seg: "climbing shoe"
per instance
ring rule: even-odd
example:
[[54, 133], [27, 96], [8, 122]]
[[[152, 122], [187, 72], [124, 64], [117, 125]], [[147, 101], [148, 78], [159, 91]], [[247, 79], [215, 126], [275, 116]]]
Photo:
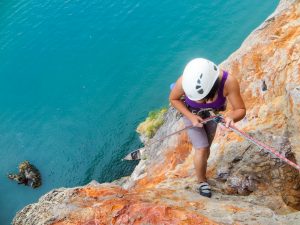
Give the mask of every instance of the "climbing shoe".
[[199, 191], [200, 195], [210, 198], [212, 196], [211, 191], [211, 189], [208, 183], [206, 182], [201, 182], [199, 187]]

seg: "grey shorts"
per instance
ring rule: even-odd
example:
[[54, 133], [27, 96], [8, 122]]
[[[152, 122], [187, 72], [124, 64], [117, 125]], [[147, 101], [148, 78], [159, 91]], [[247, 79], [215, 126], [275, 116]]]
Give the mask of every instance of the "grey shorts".
[[[193, 145], [194, 149], [209, 147], [211, 144], [214, 138], [217, 127], [217, 123], [216, 123], [213, 121], [209, 121], [202, 127], [194, 127], [187, 130], [189, 138]], [[183, 115], [183, 119], [185, 126], [189, 126], [192, 125], [191, 121], [184, 116]]]

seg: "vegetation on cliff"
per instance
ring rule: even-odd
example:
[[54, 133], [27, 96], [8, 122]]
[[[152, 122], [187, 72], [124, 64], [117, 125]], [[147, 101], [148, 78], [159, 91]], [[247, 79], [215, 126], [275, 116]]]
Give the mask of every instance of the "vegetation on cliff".
[[144, 122], [140, 123], [136, 130], [139, 134], [148, 138], [152, 138], [161, 125], [164, 123], [164, 116], [167, 111], [167, 109], [168, 108], [164, 107], [163, 108], [149, 112], [148, 116]]

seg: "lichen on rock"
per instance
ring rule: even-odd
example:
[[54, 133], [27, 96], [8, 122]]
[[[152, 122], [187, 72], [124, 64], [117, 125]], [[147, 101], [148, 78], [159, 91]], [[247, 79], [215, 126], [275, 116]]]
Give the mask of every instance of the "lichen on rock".
[[142, 140], [143, 141], [147, 140], [153, 137], [156, 132], [159, 128], [164, 122], [164, 116], [167, 111], [167, 108], [165, 107], [162, 108], [154, 111], [149, 112], [148, 116], [144, 122], [140, 123], [136, 130], [140, 135]]

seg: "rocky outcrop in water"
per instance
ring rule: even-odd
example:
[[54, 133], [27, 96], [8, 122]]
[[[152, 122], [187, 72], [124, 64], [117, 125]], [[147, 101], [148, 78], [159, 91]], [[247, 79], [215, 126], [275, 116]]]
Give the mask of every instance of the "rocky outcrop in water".
[[[252, 144], [233, 133], [224, 134], [218, 131], [211, 152], [209, 161], [208, 176], [214, 190], [213, 197], [209, 199], [199, 195], [196, 190], [196, 180], [193, 165], [193, 150], [185, 132], [169, 138], [161, 143], [156, 143], [146, 148], [145, 155], [130, 177], [118, 181], [113, 184], [100, 184], [93, 182], [86, 186], [66, 189], [62, 188], [49, 192], [36, 203], [27, 206], [16, 215], [13, 224], [54, 224], [58, 225], [73, 224], [271, 224], [300, 224], [300, 184], [299, 171], [279, 161], [275, 157], [260, 150]], [[300, 99], [300, 1], [286, 1], [281, 1], [275, 12], [245, 40], [240, 49], [233, 53], [221, 66], [238, 78], [248, 111], [245, 119], [238, 123], [237, 127], [246, 131], [256, 138], [274, 147], [291, 160], [300, 163], [299, 119]], [[180, 115], [171, 107], [165, 115], [165, 122], [153, 138], [162, 137], [183, 127]]]

